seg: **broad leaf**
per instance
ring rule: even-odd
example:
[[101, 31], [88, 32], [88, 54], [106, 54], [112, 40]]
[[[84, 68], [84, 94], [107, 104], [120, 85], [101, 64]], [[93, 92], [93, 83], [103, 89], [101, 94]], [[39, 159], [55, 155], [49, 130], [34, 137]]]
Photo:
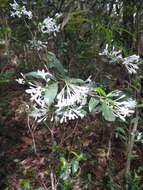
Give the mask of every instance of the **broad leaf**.
[[71, 83], [76, 84], [85, 84], [85, 81], [81, 79], [77, 78], [71, 78], [69, 79]]
[[61, 170], [62, 170], [66, 167], [67, 163], [66, 159], [63, 157], [60, 158]]
[[47, 56], [48, 60], [48, 67], [51, 68], [52, 68], [56, 69], [59, 73], [65, 76], [65, 75], [67, 71], [66, 71], [61, 63], [57, 58], [54, 53], [50, 52], [49, 51]]
[[25, 179], [21, 179], [20, 182], [21, 187], [25, 189], [26, 190], [32, 190], [31, 186], [30, 185], [29, 180]]
[[[38, 78], [39, 79], [43, 79], [44, 78], [43, 73], [43, 72], [39, 70], [40, 71], [33, 71], [26, 74], [25, 75], [25, 76], [30, 77]], [[53, 79], [55, 78], [51, 75], [47, 73], [46, 72], [46, 77]]]
[[54, 83], [53, 83], [50, 85], [49, 85], [46, 87], [44, 99], [45, 101], [49, 106], [53, 103], [58, 91], [58, 83], [56, 82]]
[[89, 111], [92, 112], [97, 105], [98, 105], [100, 101], [95, 99], [96, 98], [91, 98], [88, 105], [89, 107]]
[[107, 95], [105, 91], [100, 87], [97, 87], [95, 90], [101, 95], [106, 97]]
[[72, 174], [74, 174], [78, 171], [79, 167], [79, 161], [76, 159], [74, 159], [71, 164], [72, 168]]
[[116, 118], [111, 109], [107, 104], [105, 100], [102, 104], [101, 111], [102, 109], [102, 115], [104, 116], [105, 120], [110, 121], [115, 121]]
[[66, 180], [70, 177], [71, 171], [70, 165], [68, 163], [66, 166], [62, 171], [60, 175], [60, 178], [64, 180]]

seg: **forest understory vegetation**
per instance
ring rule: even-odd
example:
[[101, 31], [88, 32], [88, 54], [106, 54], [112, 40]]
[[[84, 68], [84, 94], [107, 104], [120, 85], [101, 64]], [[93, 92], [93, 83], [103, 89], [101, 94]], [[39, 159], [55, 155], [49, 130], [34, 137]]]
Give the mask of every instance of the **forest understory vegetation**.
[[25, 0], [0, 0], [0, 190], [143, 190], [143, 73], [143, 4], [142, 0], [91, 0], [36, 0], [31, 1]]

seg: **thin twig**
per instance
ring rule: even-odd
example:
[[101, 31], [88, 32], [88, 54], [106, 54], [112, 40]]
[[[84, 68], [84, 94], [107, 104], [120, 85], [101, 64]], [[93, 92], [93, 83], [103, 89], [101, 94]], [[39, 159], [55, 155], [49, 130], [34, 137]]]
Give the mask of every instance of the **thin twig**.
[[32, 138], [33, 145], [33, 149], [35, 153], [36, 154], [37, 154], [36, 143], [35, 142], [34, 133], [32, 129], [33, 125], [32, 127], [30, 126], [29, 115], [27, 121], [28, 128]]
[[130, 123], [129, 130], [129, 139], [127, 147], [127, 157], [126, 166], [125, 173], [126, 187], [125, 186], [126, 190], [128, 189], [128, 180], [130, 172], [131, 160], [132, 153], [134, 144], [135, 137], [135, 133], [137, 129], [138, 125], [138, 119], [139, 121], [138, 115], [136, 112], [136, 116], [135, 120], [136, 119], [133, 124], [133, 130], [132, 127], [132, 123]]

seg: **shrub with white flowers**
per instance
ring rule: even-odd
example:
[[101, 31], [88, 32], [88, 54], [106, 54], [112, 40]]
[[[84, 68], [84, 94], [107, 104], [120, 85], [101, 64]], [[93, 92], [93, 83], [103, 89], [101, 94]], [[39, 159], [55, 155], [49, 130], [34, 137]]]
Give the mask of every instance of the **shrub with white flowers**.
[[54, 33], [55, 36], [57, 31], [58, 33], [60, 28], [60, 25], [57, 24], [56, 19], [52, 18], [48, 16], [48, 17], [44, 19], [42, 23], [39, 23], [39, 27], [42, 33], [46, 33], [49, 34]]
[[32, 19], [32, 12], [27, 10], [25, 6], [23, 6], [25, 5], [21, 6], [16, 2], [16, 0], [13, 1], [15, 2], [11, 3], [10, 2], [11, 9], [12, 7], [11, 15], [12, 17], [16, 17], [21, 18], [23, 16], [27, 17], [28, 19]]
[[115, 49], [114, 45], [111, 51], [109, 50], [109, 46], [110, 45], [106, 44], [105, 49], [104, 48], [103, 52], [99, 53], [99, 55], [104, 56], [106, 56], [109, 60], [109, 62], [118, 63], [122, 64], [123, 65], [124, 65], [127, 70], [129, 74], [136, 74], [138, 69], [139, 69], [138, 63], [140, 62], [140, 56], [136, 55], [135, 54], [127, 57], [123, 58], [122, 53], [120, 50], [115, 50]]
[[[91, 81], [90, 77], [86, 80], [76, 78], [72, 78], [68, 77], [67, 72], [63, 68], [60, 62], [58, 62], [59, 66], [52, 64], [55, 69], [55, 74], [50, 74], [49, 70], [45, 70], [39, 71], [41, 70], [31, 72], [22, 76], [22, 78], [16, 80], [21, 84], [27, 83], [30, 87], [24, 91], [30, 96], [30, 101], [32, 102], [32, 106], [29, 110], [29, 115], [34, 118], [38, 122], [44, 121], [47, 119], [51, 119], [51, 121], [62, 123], [72, 120], [85, 117], [91, 112], [96, 114], [101, 112], [106, 121], [113, 121], [117, 118], [121, 119], [122, 121], [126, 121], [126, 117], [128, 117], [133, 114], [136, 106], [136, 101], [131, 98], [127, 98], [125, 94], [121, 91], [117, 90], [107, 93], [102, 88], [98, 87], [95, 83]], [[57, 59], [55, 55], [51, 53], [49, 58], [57, 63]]]
[[47, 48], [47, 44], [49, 44], [47, 42], [43, 42], [39, 40], [34, 40], [36, 39], [32, 40], [29, 40], [29, 44], [27, 45], [29, 45], [31, 49], [35, 49], [35, 50], [39, 51], [45, 48]]

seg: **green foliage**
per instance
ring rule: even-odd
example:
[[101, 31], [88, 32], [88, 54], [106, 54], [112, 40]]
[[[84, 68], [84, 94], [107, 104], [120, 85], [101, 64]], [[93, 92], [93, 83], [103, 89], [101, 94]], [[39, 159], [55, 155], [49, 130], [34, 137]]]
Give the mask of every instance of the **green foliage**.
[[113, 113], [113, 112], [109, 107], [107, 103], [109, 103], [105, 100], [102, 104], [101, 106], [102, 112], [103, 117], [104, 115], [105, 120], [109, 121], [113, 121], [111, 122], [115, 121], [116, 118], [114, 114]]
[[89, 107], [89, 111], [92, 112], [100, 102], [100, 101], [96, 99], [91, 97], [88, 105]]
[[0, 0], [0, 8], [7, 8], [8, 6], [8, 0]]
[[78, 174], [78, 172], [80, 168], [80, 162], [86, 160], [86, 156], [83, 154], [82, 153], [78, 155], [78, 154], [74, 152], [70, 152], [72, 153], [76, 156], [73, 158], [69, 161], [68, 161], [63, 157], [60, 158], [60, 177], [61, 181], [60, 186], [65, 190], [71, 189], [74, 183], [74, 179]]
[[115, 131], [115, 137], [120, 139], [122, 141], [126, 143], [127, 141], [127, 134], [126, 130], [122, 127], [117, 127]]
[[20, 182], [20, 187], [24, 190], [33, 190], [30, 184], [29, 180], [25, 179], [21, 179]]
[[57, 58], [54, 53], [50, 52], [49, 51], [47, 56], [48, 62], [48, 66], [47, 64], [48, 68], [51, 68], [56, 69], [57, 72], [60, 72], [58, 73], [64, 76], [65, 76], [66, 72], [67, 72], [64, 68], [63, 66]]
[[58, 85], [56, 81], [55, 83], [53, 83], [51, 84], [46, 86], [45, 89], [45, 96], [44, 96], [46, 104], [50, 106], [52, 103], [53, 103], [58, 91]]
[[133, 174], [130, 174], [129, 179], [128, 190], [142, 190], [143, 186], [142, 181], [142, 177], [137, 175], [135, 171]]
[[105, 186], [106, 189], [109, 190], [116, 190], [117, 188], [116, 184], [114, 183], [112, 178], [113, 177], [109, 176], [106, 181]]
[[107, 95], [103, 88], [99, 87], [98, 87], [94, 90], [96, 91], [100, 94], [99, 95], [106, 97]]

